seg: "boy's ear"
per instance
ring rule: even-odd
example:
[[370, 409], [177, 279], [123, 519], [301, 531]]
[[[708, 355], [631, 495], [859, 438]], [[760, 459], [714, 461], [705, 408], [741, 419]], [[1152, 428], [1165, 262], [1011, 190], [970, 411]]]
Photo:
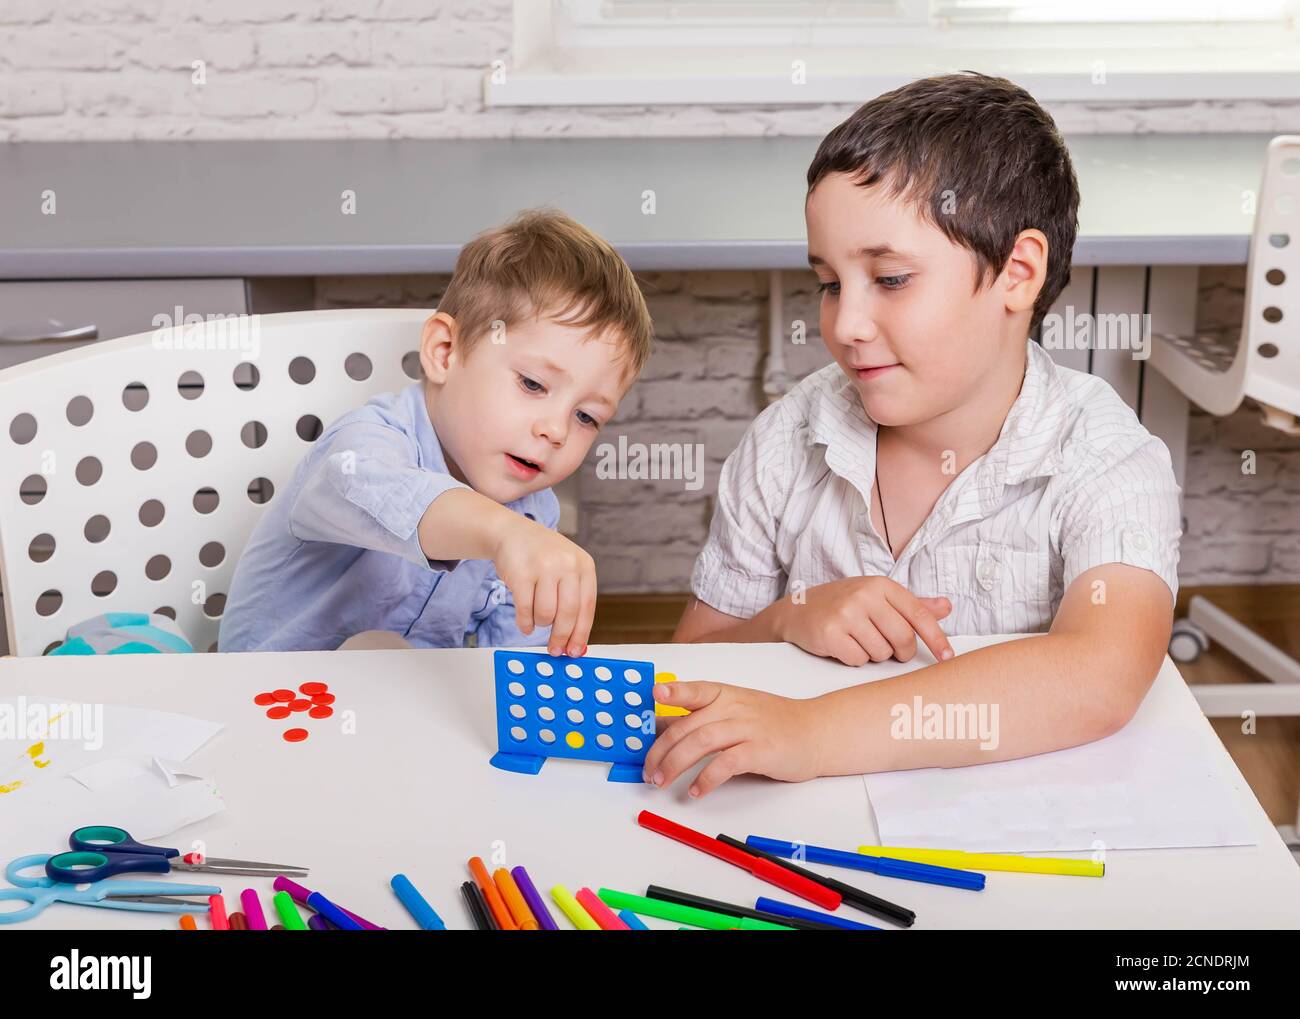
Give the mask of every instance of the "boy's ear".
[[1048, 265], [1049, 243], [1043, 231], [1031, 228], [1020, 232], [1016, 239], [1005, 269], [1008, 278], [1005, 301], [1005, 308], [1011, 312], [1032, 311], [1044, 283]]
[[454, 317], [442, 312], [437, 312], [426, 320], [423, 327], [419, 354], [421, 366], [426, 379], [436, 384], [445, 383], [451, 365], [459, 353], [459, 329]]

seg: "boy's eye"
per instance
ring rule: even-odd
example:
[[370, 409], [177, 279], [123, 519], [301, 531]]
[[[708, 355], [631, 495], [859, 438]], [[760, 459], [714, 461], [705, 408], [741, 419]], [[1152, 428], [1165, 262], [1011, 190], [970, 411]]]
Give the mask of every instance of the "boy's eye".
[[580, 410], [576, 412], [576, 413], [579, 420], [583, 425], [591, 427], [599, 427], [599, 422], [590, 415]]
[[900, 289], [907, 284], [910, 279], [910, 274], [900, 274], [892, 276], [878, 277], [875, 281], [888, 290], [895, 290]]
[[818, 292], [820, 294], [830, 293], [838, 296], [840, 283], [833, 281], [819, 283]]
[[522, 388], [529, 392], [536, 393], [545, 392], [545, 387], [536, 381], [522, 374], [517, 373], [520, 384]]

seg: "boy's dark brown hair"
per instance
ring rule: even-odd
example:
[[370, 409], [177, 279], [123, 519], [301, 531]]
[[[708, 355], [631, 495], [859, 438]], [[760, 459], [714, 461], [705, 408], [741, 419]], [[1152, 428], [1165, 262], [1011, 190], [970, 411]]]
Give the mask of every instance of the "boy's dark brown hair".
[[650, 356], [653, 328], [643, 295], [630, 269], [611, 245], [574, 220], [555, 210], [535, 209], [521, 213], [511, 221], [476, 236], [461, 249], [452, 278], [437, 308], [457, 321], [462, 352], [468, 353], [488, 332], [494, 321], [503, 322], [506, 328], [535, 314], [592, 331], [593, 335], [608, 332], [623, 349], [626, 374], [634, 379]]
[[807, 172], [809, 194], [826, 175], [843, 172], [863, 187], [885, 181], [894, 196], [910, 202], [951, 241], [972, 251], [977, 263], [975, 290], [996, 279], [1007, 263], [1018, 232], [1032, 227], [1043, 231], [1050, 245], [1045, 281], [1035, 303], [1030, 328], [1034, 331], [1069, 281], [1072, 252], [1078, 226], [1079, 192], [1069, 153], [1053, 121], [1026, 90], [1005, 79], [966, 71], [914, 81], [869, 101], [824, 137]]

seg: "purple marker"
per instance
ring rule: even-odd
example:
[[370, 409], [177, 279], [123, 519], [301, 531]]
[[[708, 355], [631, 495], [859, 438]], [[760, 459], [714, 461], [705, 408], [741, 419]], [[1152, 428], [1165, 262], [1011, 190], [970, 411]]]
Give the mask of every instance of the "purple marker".
[[524, 867], [518, 865], [512, 869], [511, 874], [529, 908], [542, 930], [559, 930], [558, 926], [552, 916]]
[[327, 922], [323, 916], [319, 914], [314, 914], [307, 919], [308, 927], [313, 930], [329, 930], [330, 928]]
[[240, 894], [240, 899], [248, 926], [248, 930], [268, 930], [267, 925], [258, 894], [254, 889], [244, 889]]
[[278, 876], [272, 884], [276, 891], [284, 891], [297, 903], [305, 905], [323, 915], [336, 926], [344, 930], [353, 929], [383, 930], [385, 929], [366, 920], [335, 904], [319, 893], [311, 891], [284, 876]]

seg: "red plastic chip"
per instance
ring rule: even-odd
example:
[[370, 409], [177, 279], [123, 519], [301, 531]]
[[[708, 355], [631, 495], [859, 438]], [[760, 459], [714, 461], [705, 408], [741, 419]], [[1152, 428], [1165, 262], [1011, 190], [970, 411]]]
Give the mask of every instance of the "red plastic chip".
[[260, 706], [265, 706], [276, 702], [274, 695], [268, 692], [256, 694], [254, 699], [254, 703]]
[[304, 698], [297, 698], [289, 703], [290, 710], [295, 712], [306, 711], [312, 706], [312, 702]]
[[335, 695], [328, 693], [321, 693], [312, 695], [311, 702], [317, 705], [326, 705], [333, 704], [336, 699]]
[[305, 682], [299, 686], [299, 692], [308, 696], [324, 693], [328, 688], [327, 684], [320, 682]]
[[286, 741], [293, 742], [300, 742], [305, 740], [309, 737], [307, 730], [300, 728], [293, 728], [285, 731], [283, 737]]
[[290, 714], [290, 710], [287, 705], [279, 704], [272, 707], [268, 708], [266, 713], [269, 718], [277, 720], [284, 719]]
[[318, 705], [311, 708], [308, 713], [310, 717], [318, 719], [328, 718], [332, 715], [333, 711], [331, 707], [324, 705]]
[[283, 689], [278, 689], [273, 692], [274, 700], [286, 703], [292, 701], [295, 697], [293, 690]]

